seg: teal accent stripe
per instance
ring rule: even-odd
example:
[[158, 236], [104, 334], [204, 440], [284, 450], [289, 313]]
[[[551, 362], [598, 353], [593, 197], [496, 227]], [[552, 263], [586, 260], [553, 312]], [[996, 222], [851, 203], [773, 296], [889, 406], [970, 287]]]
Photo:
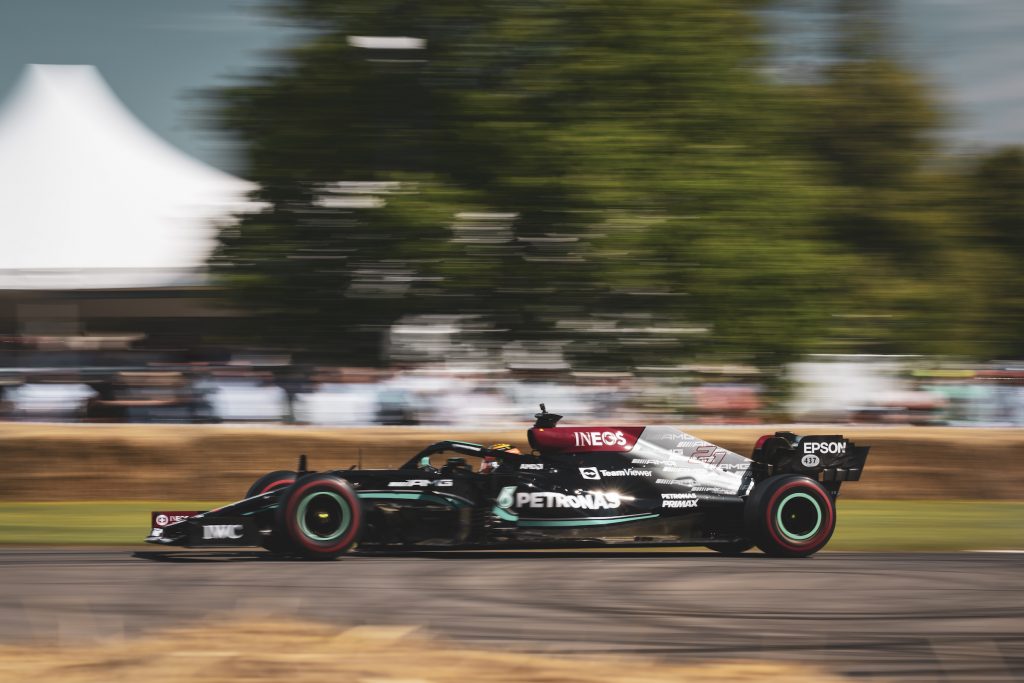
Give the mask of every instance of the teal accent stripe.
[[409, 493], [393, 492], [357, 492], [358, 498], [393, 500], [416, 500], [428, 502], [438, 502], [459, 508], [469, 504], [458, 498], [444, 496], [440, 494], [424, 492]]
[[493, 514], [494, 514], [501, 519], [507, 521], [518, 521], [518, 515], [509, 512], [495, 505], [492, 510]]
[[647, 519], [659, 518], [659, 514], [641, 514], [636, 515], [617, 517], [552, 520], [519, 520], [519, 526], [548, 527], [565, 527], [588, 526], [617, 524]]

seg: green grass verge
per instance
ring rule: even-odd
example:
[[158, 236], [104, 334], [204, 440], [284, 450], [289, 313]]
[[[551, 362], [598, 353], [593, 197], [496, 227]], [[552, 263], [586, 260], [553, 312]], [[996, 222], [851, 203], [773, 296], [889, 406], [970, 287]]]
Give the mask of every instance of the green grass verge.
[[97, 502], [42, 502], [0, 503], [0, 544], [63, 545], [140, 545], [150, 529], [150, 510], [208, 510], [223, 504], [204, 502], [145, 502], [101, 501]]
[[1011, 502], [927, 500], [911, 501], [839, 500], [837, 530], [827, 548], [834, 550], [871, 550], [894, 551], [993, 549], [1024, 549], [1024, 502]]
[[[840, 502], [838, 528], [828, 548], [832, 550], [933, 551], [979, 549], [1024, 549], [1024, 503], [971, 501], [890, 501], [844, 500]], [[219, 503], [183, 502], [167, 503], [110, 502], [0, 503], [0, 545], [141, 545], [141, 539], [148, 533], [149, 513], [153, 509], [176, 510], [202, 510], [216, 507]]]

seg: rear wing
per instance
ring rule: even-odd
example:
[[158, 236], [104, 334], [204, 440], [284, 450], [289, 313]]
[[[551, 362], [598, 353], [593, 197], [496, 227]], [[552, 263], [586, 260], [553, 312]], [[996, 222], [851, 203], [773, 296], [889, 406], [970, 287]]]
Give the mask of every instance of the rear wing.
[[757, 481], [776, 474], [798, 474], [805, 475], [827, 484], [834, 483], [837, 490], [840, 482], [859, 480], [869, 451], [869, 446], [858, 446], [841, 435], [818, 435], [800, 436], [790, 432], [776, 432], [775, 434], [762, 436], [755, 446], [751, 458], [755, 461], [751, 469]]

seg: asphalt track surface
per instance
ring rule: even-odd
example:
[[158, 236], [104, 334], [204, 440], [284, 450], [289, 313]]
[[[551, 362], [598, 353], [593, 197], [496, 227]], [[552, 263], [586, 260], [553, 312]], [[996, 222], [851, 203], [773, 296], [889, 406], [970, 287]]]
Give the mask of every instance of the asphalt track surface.
[[280, 616], [323, 621], [343, 626], [373, 624], [422, 626], [429, 633], [480, 647], [563, 654], [623, 654], [679, 660], [754, 659], [765, 658], [812, 663], [851, 677], [908, 681], [1024, 681], [1024, 554], [971, 553], [927, 554], [822, 553], [804, 560], [769, 559], [753, 552], [733, 559], [708, 553], [546, 552], [352, 555], [331, 563], [276, 560], [261, 552], [107, 549], [0, 549], [0, 642], [87, 642], [99, 638], [129, 636], [194, 620]]

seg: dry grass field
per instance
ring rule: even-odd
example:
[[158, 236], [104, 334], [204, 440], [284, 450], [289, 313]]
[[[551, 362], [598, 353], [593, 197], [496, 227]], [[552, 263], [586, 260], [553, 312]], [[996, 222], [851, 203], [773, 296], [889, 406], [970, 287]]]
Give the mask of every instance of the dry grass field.
[[[384, 427], [348, 429], [294, 427], [157, 425], [54, 424], [0, 423], [0, 457], [7, 473], [0, 501], [179, 500], [230, 500], [239, 496], [255, 478], [270, 470], [294, 468], [298, 453], [308, 454], [312, 469], [346, 468], [361, 462], [364, 468], [396, 466], [433, 441], [451, 438], [486, 444], [503, 440], [526, 448], [525, 425], [517, 430], [491, 432], [438, 428]], [[843, 489], [844, 497], [854, 499], [964, 499], [1019, 500], [1024, 484], [1024, 430], [1008, 429], [844, 426], [789, 427], [799, 433], [841, 433], [872, 448], [863, 480]], [[684, 430], [746, 455], [759, 434], [782, 427], [710, 427], [682, 425]]]
[[410, 628], [361, 626], [340, 631], [330, 626], [299, 622], [247, 621], [215, 623], [175, 630], [140, 639], [65, 647], [46, 646], [0, 646], [0, 680], [42, 683], [112, 683], [121, 682], [174, 683], [189, 680], [211, 683], [282, 681], [310, 683], [334, 680], [355, 683], [432, 683], [473, 681], [479, 683], [610, 683], [685, 683], [689, 682], [778, 683], [837, 683], [842, 679], [810, 667], [779, 663], [746, 661], [699, 664], [669, 664], [655, 660], [600, 657], [570, 658], [472, 649], [423, 637]]

